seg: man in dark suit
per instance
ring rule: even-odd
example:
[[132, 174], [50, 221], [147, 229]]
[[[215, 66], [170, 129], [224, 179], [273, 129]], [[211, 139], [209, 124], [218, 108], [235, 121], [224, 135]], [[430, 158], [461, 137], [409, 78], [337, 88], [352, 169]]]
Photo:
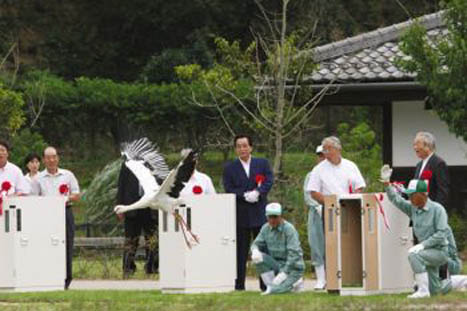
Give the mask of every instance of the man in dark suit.
[[448, 168], [445, 161], [442, 158], [435, 154], [435, 138], [431, 133], [425, 132], [418, 132], [414, 140], [413, 146], [416, 154], [421, 160], [416, 167], [414, 178], [428, 180], [429, 194], [429, 198], [433, 201], [440, 203], [446, 210], [449, 210], [448, 204], [449, 186], [449, 177]]
[[[250, 244], [256, 237], [265, 221], [266, 222], [265, 209], [267, 202], [267, 195], [273, 184], [274, 178], [269, 163], [266, 159], [258, 158], [253, 158], [251, 155], [253, 145], [250, 137], [245, 135], [237, 135], [234, 139], [234, 146], [238, 158], [225, 166], [223, 176], [223, 181], [225, 192], [236, 194], [237, 238], [237, 278], [235, 281], [235, 290], [245, 290], [246, 266]], [[264, 284], [260, 281], [261, 290], [265, 290]]]
[[[436, 147], [436, 143], [434, 135], [428, 132], [418, 132], [415, 137], [413, 144], [413, 147], [417, 157], [421, 159], [417, 164], [414, 179], [422, 179], [428, 181], [428, 195], [431, 200], [440, 203], [448, 212], [449, 208], [448, 206], [449, 184], [450, 184], [448, 168], [445, 161], [442, 158], [435, 154]], [[440, 266], [440, 276], [443, 280], [447, 278], [447, 265]], [[418, 243], [418, 242], [414, 235], [414, 243]]]
[[[124, 217], [124, 226], [125, 236], [123, 260], [123, 278], [127, 278], [136, 271], [135, 258], [140, 236], [143, 230], [145, 240], [146, 256], [145, 273], [150, 274], [155, 273], [158, 268], [157, 239], [157, 228], [158, 216], [157, 211], [148, 208], [130, 211], [118, 217]], [[124, 163], [122, 163], [118, 181], [117, 204], [129, 205], [139, 200], [144, 193], [136, 177]]]

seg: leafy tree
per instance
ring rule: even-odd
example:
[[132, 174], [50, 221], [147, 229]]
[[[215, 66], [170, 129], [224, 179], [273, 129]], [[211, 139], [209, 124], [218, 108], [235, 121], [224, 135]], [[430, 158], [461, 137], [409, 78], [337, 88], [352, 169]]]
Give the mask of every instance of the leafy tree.
[[[254, 1], [196, 0], [191, 1], [179, 0], [166, 1], [160, 0], [147, 1], [143, 0], [126, 1], [122, 0], [80, 1], [64, 0], [32, 1], [28, 0], [0, 0], [0, 54], [5, 54], [13, 42], [17, 42], [19, 47], [18, 60], [24, 68], [30, 67], [47, 69], [63, 77], [72, 78], [82, 76], [108, 78], [130, 81], [136, 79], [153, 56], [161, 56], [166, 49], [186, 49], [219, 35], [230, 41], [239, 40], [243, 48], [253, 39], [250, 28], [262, 34], [269, 32], [261, 11]], [[413, 17], [437, 10], [436, 0], [404, 0], [392, 1], [370, 0], [295, 0], [288, 5], [289, 20], [288, 28], [292, 30], [305, 29], [302, 38], [313, 33], [320, 43], [326, 43], [408, 19], [407, 14], [397, 3], [402, 3]], [[277, 12], [281, 10], [281, 0], [260, 1], [267, 12]], [[208, 50], [215, 48], [207, 45]]]
[[433, 108], [442, 120], [446, 122], [451, 132], [467, 141], [467, 39], [467, 2], [463, 0], [446, 0], [441, 3], [446, 10], [443, 15], [448, 33], [442, 37], [430, 38], [426, 37], [426, 30], [420, 25], [415, 23], [404, 36], [402, 43], [402, 49], [404, 53], [412, 58], [399, 61], [408, 72], [417, 73], [417, 79], [423, 85], [427, 87], [428, 92], [432, 99], [431, 103]]
[[12, 90], [8, 89], [1, 84], [0, 85], [0, 136], [7, 137], [14, 134], [22, 125], [25, 121], [24, 114], [23, 110], [24, 102], [20, 94]]
[[[253, 131], [261, 132], [264, 137], [271, 137], [272, 148], [274, 156], [273, 169], [276, 176], [280, 176], [284, 144], [301, 128], [306, 125], [322, 97], [326, 94], [328, 87], [323, 88], [320, 92], [313, 94], [306, 88], [299, 87], [306, 77], [311, 74], [315, 67], [310, 56], [301, 51], [310, 47], [300, 42], [300, 37], [295, 33], [289, 34], [287, 27], [287, 11], [290, 0], [283, 0], [278, 20], [271, 17], [263, 6], [262, 2], [258, 0], [257, 4], [263, 14], [270, 31], [269, 38], [256, 33], [256, 40], [249, 45], [246, 49], [242, 49], [238, 41], [230, 42], [222, 38], [216, 38], [216, 44], [221, 58], [211, 69], [205, 70], [196, 65], [177, 67], [177, 72], [183, 78], [192, 80], [197, 85], [205, 85], [205, 90], [200, 94], [205, 102], [201, 102], [194, 91], [193, 100], [201, 106], [214, 108], [218, 111], [226, 125], [234, 135], [234, 126], [231, 122], [236, 120], [235, 129], [249, 127]], [[236, 118], [227, 117], [228, 110], [233, 110], [239, 114]], [[206, 94], [210, 94], [211, 100], [207, 99]]]
[[376, 134], [366, 122], [362, 122], [353, 127], [346, 123], [339, 124], [337, 131], [340, 139], [343, 145], [343, 156], [355, 162], [365, 177], [367, 185], [366, 192], [372, 192], [381, 190], [381, 183], [378, 181], [382, 164], [381, 154], [382, 150], [376, 139]]
[[43, 150], [48, 146], [39, 132], [33, 132], [27, 128], [21, 130], [15, 135], [11, 138], [11, 151], [9, 157], [10, 161], [20, 166], [22, 166], [24, 162], [25, 158], [29, 153], [34, 152], [42, 156]]

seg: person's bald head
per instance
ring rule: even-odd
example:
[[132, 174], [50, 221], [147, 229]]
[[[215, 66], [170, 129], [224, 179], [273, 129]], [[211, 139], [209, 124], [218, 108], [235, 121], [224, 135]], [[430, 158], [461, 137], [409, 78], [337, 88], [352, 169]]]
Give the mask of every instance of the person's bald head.
[[58, 153], [56, 148], [51, 146], [49, 146], [44, 149], [43, 156], [44, 165], [49, 173], [56, 173], [56, 172], [58, 168], [59, 158]]

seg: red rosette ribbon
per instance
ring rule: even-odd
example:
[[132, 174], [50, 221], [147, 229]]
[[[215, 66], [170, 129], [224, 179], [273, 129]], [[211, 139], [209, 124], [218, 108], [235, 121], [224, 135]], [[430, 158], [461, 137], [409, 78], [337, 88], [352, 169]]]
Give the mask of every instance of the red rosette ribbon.
[[426, 170], [424, 171], [423, 171], [420, 177], [420, 179], [422, 179], [426, 181], [427, 185], [427, 191], [429, 194], [429, 189], [430, 181], [432, 177], [432, 175], [433, 175], [431, 170]]
[[8, 181], [4, 181], [1, 186], [1, 190], [2, 192], [6, 192], [7, 193], [11, 188], [11, 183]]
[[256, 175], [255, 180], [257, 185], [260, 186], [261, 186], [261, 185], [266, 179], [267, 178], [263, 175], [260, 174]]
[[432, 174], [433, 175], [431, 170], [426, 170], [424, 171], [423, 171], [420, 178], [426, 180], [430, 180], [432, 178]]
[[0, 197], [0, 216], [3, 215], [3, 196], [6, 195], [11, 188], [12, 186], [10, 182], [9, 181], [5, 181], [1, 184]]
[[198, 194], [202, 194], [203, 190], [202, 187], [201, 187], [197, 185], [195, 185], [192, 190], [193, 194], [200, 195]]
[[63, 195], [64, 195], [68, 194], [69, 190], [69, 189], [68, 185], [64, 184], [63, 184], [59, 186], [59, 193]]

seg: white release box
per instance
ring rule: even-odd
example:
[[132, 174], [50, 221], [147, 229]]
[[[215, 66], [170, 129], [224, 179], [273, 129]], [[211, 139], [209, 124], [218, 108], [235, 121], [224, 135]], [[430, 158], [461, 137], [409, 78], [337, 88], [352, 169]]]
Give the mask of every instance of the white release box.
[[[409, 218], [391, 203], [387, 198], [386, 194], [369, 194], [353, 194], [341, 196], [332, 195], [325, 197], [325, 216], [326, 258], [326, 275], [328, 291], [338, 291], [342, 295], [362, 295], [382, 293], [388, 293], [411, 292], [413, 284], [413, 276], [408, 259], [408, 250], [413, 244], [412, 230], [409, 226]], [[388, 228], [384, 219], [382, 211], [386, 217]]]
[[224, 292], [233, 291], [236, 277], [236, 211], [235, 194], [217, 194], [215, 195], [192, 195], [183, 197], [186, 201], [186, 207], [175, 210], [182, 215], [191, 229], [200, 239], [200, 244], [195, 246], [191, 249], [186, 246], [180, 226], [175, 222], [174, 216], [163, 212], [159, 212], [159, 239], [160, 287], [163, 293], [193, 293]]
[[63, 290], [66, 271], [65, 230], [65, 197], [53, 197], [21, 196], [4, 198], [3, 205], [3, 213], [0, 218], [0, 291], [32, 291]]

